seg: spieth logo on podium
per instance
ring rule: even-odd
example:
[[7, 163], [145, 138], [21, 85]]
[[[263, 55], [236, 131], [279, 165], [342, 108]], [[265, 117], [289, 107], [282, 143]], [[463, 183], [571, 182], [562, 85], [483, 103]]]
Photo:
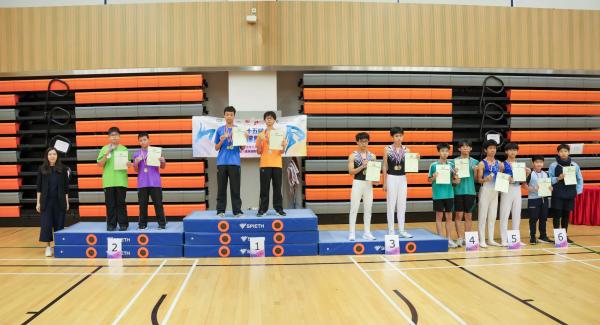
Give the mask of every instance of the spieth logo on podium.
[[243, 229], [264, 229], [264, 224], [254, 224], [240, 223], [240, 228]]

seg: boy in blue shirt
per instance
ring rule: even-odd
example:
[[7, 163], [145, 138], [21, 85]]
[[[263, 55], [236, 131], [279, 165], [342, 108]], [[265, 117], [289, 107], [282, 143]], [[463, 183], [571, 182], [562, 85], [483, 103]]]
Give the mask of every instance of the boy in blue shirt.
[[[546, 227], [547, 219], [549, 211], [550, 197], [540, 197], [538, 193], [539, 189], [538, 180], [544, 178], [549, 178], [548, 174], [542, 170], [544, 163], [544, 156], [537, 155], [532, 157], [532, 170], [528, 182], [528, 205], [529, 215], [530, 237], [530, 244], [535, 245], [538, 241], [541, 243], [549, 243], [550, 241], [547, 236]], [[539, 220], [539, 229], [540, 235], [538, 240], [536, 240], [536, 225]]]

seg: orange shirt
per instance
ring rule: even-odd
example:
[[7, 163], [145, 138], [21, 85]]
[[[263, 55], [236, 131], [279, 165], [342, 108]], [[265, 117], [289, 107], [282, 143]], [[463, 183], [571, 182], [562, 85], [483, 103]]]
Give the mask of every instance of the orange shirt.
[[260, 168], [267, 167], [273, 167], [282, 168], [282, 150], [273, 150], [269, 149], [269, 136], [266, 129], [259, 134], [265, 136], [261, 143], [262, 147], [262, 153], [260, 159]]

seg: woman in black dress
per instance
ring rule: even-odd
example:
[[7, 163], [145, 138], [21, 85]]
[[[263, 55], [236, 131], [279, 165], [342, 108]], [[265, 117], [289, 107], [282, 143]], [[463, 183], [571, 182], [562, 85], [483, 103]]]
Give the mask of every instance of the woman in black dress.
[[68, 199], [69, 171], [61, 162], [57, 150], [51, 147], [45, 151], [43, 163], [38, 172], [37, 183], [37, 203], [36, 208], [37, 212], [41, 213], [40, 232], [40, 242], [47, 243], [45, 254], [48, 257], [52, 256], [51, 242], [53, 241], [53, 232], [64, 228], [65, 216], [69, 206]]

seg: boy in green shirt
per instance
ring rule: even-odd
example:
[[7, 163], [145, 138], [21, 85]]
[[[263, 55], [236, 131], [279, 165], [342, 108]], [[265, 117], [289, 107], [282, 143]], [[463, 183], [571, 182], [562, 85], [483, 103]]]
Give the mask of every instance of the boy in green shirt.
[[445, 214], [446, 220], [446, 233], [448, 240], [448, 244], [450, 248], [455, 248], [458, 246], [451, 240], [452, 220], [452, 214], [454, 203], [454, 194], [452, 182], [454, 171], [454, 167], [453, 162], [447, 160], [449, 155], [450, 145], [446, 143], [441, 143], [436, 146], [440, 156], [439, 161], [435, 162], [430, 165], [428, 179], [432, 184], [433, 202], [433, 207], [436, 214], [436, 227], [438, 235], [443, 235], [442, 228], [442, 221]]
[[127, 152], [127, 161], [126, 166], [130, 168], [129, 154], [126, 147], [119, 144], [120, 140], [120, 130], [116, 127], [111, 127], [108, 131], [109, 144], [105, 145], [101, 150], [97, 158], [97, 163], [99, 167], [103, 168], [102, 181], [105, 195], [105, 199], [107, 218], [107, 231], [115, 231], [118, 221], [119, 227], [119, 231], [125, 231], [128, 227], [128, 219], [126, 207], [126, 196], [128, 185], [128, 178], [127, 169], [115, 169], [116, 157], [116, 152]]
[[[476, 200], [476, 193], [474, 172], [478, 165], [478, 161], [470, 156], [472, 149], [470, 141], [466, 140], [458, 141], [458, 148], [461, 156], [454, 159], [454, 165], [457, 166], [463, 161], [468, 161], [468, 166], [469, 176], [461, 178], [458, 172], [454, 175], [454, 182], [455, 186], [454, 191], [454, 196], [455, 226], [458, 237], [457, 244], [459, 246], [464, 246], [464, 232], [471, 231], [472, 225], [472, 213]], [[460, 224], [462, 221], [464, 215], [464, 228], [462, 231]]]

